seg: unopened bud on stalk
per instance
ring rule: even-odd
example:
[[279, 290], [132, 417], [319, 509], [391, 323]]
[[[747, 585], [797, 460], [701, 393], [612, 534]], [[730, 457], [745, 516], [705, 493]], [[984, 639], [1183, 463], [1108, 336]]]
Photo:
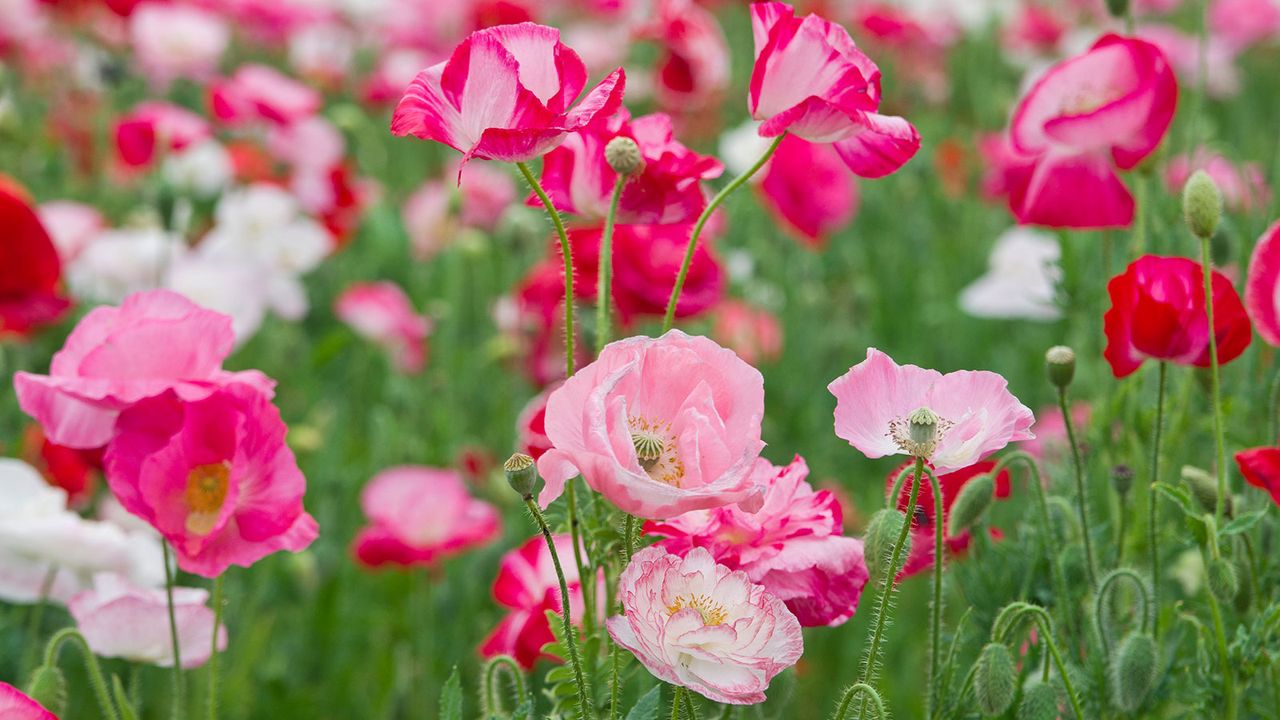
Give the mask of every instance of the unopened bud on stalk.
[[41, 665], [33, 674], [27, 686], [26, 694], [56, 716], [62, 716], [65, 712], [67, 701], [67, 685], [65, 677], [58, 667], [50, 665]]
[[1130, 0], [1106, 0], [1106, 5], [1108, 10], [1112, 17], [1119, 19], [1124, 19], [1128, 12], [1129, 4]]
[[1111, 668], [1112, 700], [1120, 711], [1131, 714], [1140, 707], [1155, 684], [1157, 677], [1157, 648], [1153, 639], [1148, 634], [1135, 632], [1126, 637], [1116, 649], [1112, 658]]
[[644, 161], [637, 143], [630, 138], [619, 136], [609, 141], [605, 148], [605, 158], [608, 165], [616, 172], [624, 176], [636, 174], [644, 168]]
[[[1207, 512], [1215, 512], [1218, 494], [1216, 477], [1202, 469], [1190, 465], [1182, 467], [1181, 472], [1182, 479], [1199, 505]], [[1229, 518], [1231, 515], [1231, 498], [1227, 496], [1225, 504], [1225, 513]]]
[[1207, 569], [1208, 585], [1210, 590], [1218, 600], [1224, 603], [1233, 602], [1239, 590], [1239, 579], [1235, 564], [1228, 559], [1223, 557], [1212, 559]]
[[977, 661], [973, 678], [973, 686], [980, 710], [986, 716], [999, 716], [1006, 712], [1013, 702], [1017, 692], [1017, 671], [1010, 651], [1004, 644], [992, 642], [984, 647]]
[[512, 488], [524, 498], [531, 498], [539, 477], [532, 457], [523, 453], [515, 453], [506, 460], [503, 466], [507, 481]]
[[1041, 681], [1038, 677], [1034, 677], [1023, 688], [1022, 699], [1018, 707], [1017, 716], [1018, 720], [1056, 720], [1059, 716], [1059, 694], [1055, 686], [1048, 682]]
[[[888, 574], [894, 546], [907, 520], [904, 513], [896, 509], [885, 508], [878, 511], [873, 515], [867, 527], [864, 539], [864, 555], [872, 582], [879, 584]], [[896, 576], [910, 551], [911, 536], [908, 532], [905, 544], [899, 558], [898, 567], [892, 569], [892, 576]]]
[[994, 480], [991, 474], [982, 474], [962, 487], [949, 512], [947, 532], [952, 536], [958, 536], [980, 520], [992, 503], [995, 489]]
[[1203, 170], [1197, 170], [1186, 183], [1183, 190], [1182, 200], [1184, 219], [1194, 235], [1202, 239], [1211, 238], [1215, 233], [1221, 218], [1223, 202], [1221, 192], [1211, 177]]
[[1076, 358], [1075, 353], [1070, 347], [1059, 345], [1050, 348], [1045, 355], [1048, 378], [1055, 387], [1063, 389], [1070, 385], [1074, 377]]
[[1134, 481], [1134, 471], [1130, 466], [1123, 464], [1118, 464], [1112, 468], [1111, 475], [1111, 480], [1113, 488], [1119, 496], [1125, 497], [1131, 489]]

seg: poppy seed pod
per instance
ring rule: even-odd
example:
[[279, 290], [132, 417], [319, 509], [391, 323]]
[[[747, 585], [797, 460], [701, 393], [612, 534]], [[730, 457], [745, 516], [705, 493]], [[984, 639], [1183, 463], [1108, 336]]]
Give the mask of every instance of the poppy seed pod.
[[1006, 645], [992, 642], [984, 647], [977, 661], [973, 678], [973, 686], [980, 710], [984, 716], [998, 716], [1007, 711], [1014, 701], [1017, 691], [1017, 671], [1011, 653]]
[[1050, 348], [1045, 355], [1048, 378], [1055, 387], [1063, 389], [1070, 385], [1074, 377], [1076, 358], [1074, 351], [1070, 347], [1058, 345]]
[[1151, 636], [1141, 633], [1132, 633], [1123, 640], [1112, 657], [1111, 670], [1112, 698], [1115, 705], [1123, 712], [1132, 712], [1140, 707], [1155, 684], [1157, 671], [1156, 661], [1157, 647]]
[[605, 148], [605, 159], [610, 168], [619, 174], [626, 176], [639, 173], [644, 167], [644, 161], [637, 143], [629, 137], [621, 136], [614, 138], [608, 142]]
[[512, 489], [525, 498], [532, 497], [538, 479], [538, 475], [534, 460], [531, 456], [523, 453], [515, 453], [504, 462], [503, 468], [508, 482]]
[[1212, 237], [1216, 231], [1222, 215], [1223, 203], [1221, 192], [1211, 176], [1203, 170], [1197, 170], [1188, 180], [1184, 186], [1182, 197], [1182, 206], [1185, 220], [1192, 233], [1203, 240]]
[[994, 499], [995, 487], [994, 477], [990, 474], [984, 474], [975, 478], [964, 486], [960, 491], [950, 510], [947, 531], [949, 536], [958, 536], [980, 520]]
[[31, 698], [57, 716], [62, 716], [65, 711], [67, 702], [67, 683], [64, 675], [58, 667], [53, 665], [41, 665], [33, 674], [28, 684], [26, 692]]
[[[907, 520], [905, 514], [899, 510], [886, 508], [878, 511], [873, 515], [867, 527], [864, 539], [864, 553], [870, 577], [874, 583], [879, 583], [888, 575], [893, 548]], [[909, 552], [911, 539], [908, 533], [903, 550], [899, 558], [899, 567], [892, 568], [892, 575], [896, 575]]]

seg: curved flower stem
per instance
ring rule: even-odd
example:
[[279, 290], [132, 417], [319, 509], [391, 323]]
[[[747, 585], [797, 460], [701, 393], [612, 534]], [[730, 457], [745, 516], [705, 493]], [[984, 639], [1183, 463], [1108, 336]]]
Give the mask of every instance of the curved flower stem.
[[783, 133], [776, 138], [758, 160], [745, 172], [733, 180], [716, 194], [709, 202], [696, 221], [688, 242], [684, 259], [678, 274], [665, 312], [662, 333], [666, 332], [672, 328], [677, 304], [691, 264], [698, 240], [706, 223], [715, 210], [734, 192], [745, 183], [767, 163], [787, 134]]
[[1152, 449], [1150, 481], [1148, 488], [1148, 538], [1152, 583], [1152, 600], [1154, 607], [1153, 637], [1158, 641], [1160, 636], [1159, 599], [1160, 593], [1161, 567], [1158, 538], [1158, 513], [1159, 495], [1154, 486], [1159, 480], [1159, 466], [1164, 418], [1164, 406], [1166, 391], [1167, 361], [1160, 361], [1159, 366], [1156, 419]]
[[574, 280], [571, 248], [562, 218], [547, 194], [525, 162], [516, 162], [517, 167], [532, 190], [542, 203], [551, 219], [560, 243], [563, 258], [565, 279], [565, 319], [566, 377], [571, 377], [574, 373], [574, 346], [575, 342], [574, 323]]
[[486, 665], [483, 698], [486, 705], [486, 717], [495, 716], [505, 711], [497, 688], [499, 671], [505, 670], [510, 677], [513, 687], [517, 708], [525, 699], [525, 681], [523, 672], [514, 659], [508, 655], [498, 655], [490, 660]]
[[1211, 399], [1213, 407], [1214, 431], [1216, 446], [1216, 460], [1217, 494], [1214, 519], [1218, 527], [1222, 526], [1225, 510], [1225, 503], [1227, 490], [1226, 475], [1226, 459], [1224, 441], [1223, 420], [1221, 406], [1220, 368], [1215, 327], [1212, 288], [1212, 263], [1209, 238], [1201, 238], [1201, 255], [1204, 283], [1204, 293], [1209, 333], [1210, 365], [1211, 375]]
[[619, 174], [612, 193], [609, 209], [605, 219], [601, 240], [597, 287], [596, 348], [598, 355], [610, 339], [611, 331], [609, 306], [612, 292], [612, 239], [620, 197], [629, 176]]
[[[908, 537], [917, 502], [921, 479], [924, 471], [924, 459], [917, 456], [914, 468], [913, 477], [906, 513], [906, 518], [892, 551], [884, 580], [884, 585], [877, 610], [871, 640], [860, 683], [870, 685], [874, 677], [879, 655], [879, 648], [887, 618], [901, 556]], [[859, 713], [860, 720], [865, 720], [868, 703], [864, 697]]]
[[875, 720], [884, 720], [887, 716], [883, 701], [875, 690], [869, 685], [865, 683], [857, 683], [846, 689], [834, 715], [832, 720], [845, 720], [849, 708], [854, 698], [860, 694], [864, 696], [864, 701], [871, 700]]
[[185, 695], [184, 681], [177, 627], [173, 592], [175, 583], [172, 562], [172, 552], [167, 541], [161, 539], [163, 549], [166, 583], [166, 593], [171, 645], [172, 643], [173, 663], [172, 675], [173, 695], [171, 717], [176, 720], [183, 717], [185, 713]]
[[1110, 656], [1111, 650], [1106, 624], [1104, 620], [1105, 607], [1112, 587], [1118, 580], [1127, 579], [1137, 589], [1141, 602], [1142, 611], [1140, 629], [1146, 631], [1152, 612], [1149, 595], [1144, 581], [1138, 573], [1128, 568], [1117, 568], [1106, 575], [1100, 583], [1094, 602], [1094, 624], [1105, 655]]
[[587, 720], [594, 717], [589, 698], [593, 697], [588, 690], [579, 655], [577, 643], [577, 631], [572, 625], [570, 605], [570, 597], [567, 583], [550, 528], [532, 495], [526, 495], [523, 500], [537, 523], [547, 545], [559, 583], [561, 596], [563, 628], [570, 664], [573, 669], [578, 696], [578, 716], [580, 720]]
[[219, 575], [214, 581], [213, 591], [214, 619], [211, 654], [208, 663], [209, 688], [208, 693], [208, 720], [215, 720], [218, 716], [218, 661], [219, 657], [218, 636], [221, 624], [224, 601], [223, 596], [223, 575]]
[[1065, 386], [1058, 389], [1058, 402], [1063, 418], [1072, 452], [1074, 471], [1078, 497], [1077, 496], [1078, 511], [1081, 524], [1087, 574], [1091, 588], [1096, 588], [1097, 582], [1087, 505], [1087, 496], [1083, 465], [1079, 446], [1067, 402]]
[[69, 641], [76, 645], [82, 654], [94, 693], [104, 718], [108, 720], [119, 720], [119, 714], [107, 689], [107, 685], [96, 657], [82, 634], [75, 627], [66, 627], [52, 636], [45, 650], [44, 661], [45, 666], [51, 667], [55, 666], [61, 646]]
[[934, 528], [935, 532], [934, 545], [934, 564], [932, 578], [932, 593], [930, 633], [931, 645], [928, 682], [927, 710], [926, 717], [932, 718], [939, 702], [938, 691], [942, 625], [943, 601], [942, 584], [943, 580], [944, 548], [944, 532], [942, 512], [944, 504], [939, 481], [933, 473], [928, 472], [934, 499]]

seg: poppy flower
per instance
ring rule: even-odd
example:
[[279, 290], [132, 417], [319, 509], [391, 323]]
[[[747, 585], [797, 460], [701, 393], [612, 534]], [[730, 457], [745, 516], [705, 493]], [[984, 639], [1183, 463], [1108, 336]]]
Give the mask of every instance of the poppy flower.
[[393, 564], [403, 566], [430, 565], [445, 557], [486, 543], [496, 538], [501, 529], [497, 510], [488, 503], [473, 498], [459, 475], [451, 471], [415, 466], [402, 466], [384, 470], [371, 479], [361, 492], [361, 506], [371, 525], [360, 531], [353, 544], [353, 550], [358, 561], [371, 567]]
[[1280, 222], [1276, 222], [1265, 231], [1254, 247], [1249, 263], [1244, 300], [1249, 315], [1264, 341], [1273, 346], [1280, 346], [1280, 296], [1277, 292], [1277, 285], [1280, 281]]
[[417, 313], [408, 297], [400, 287], [389, 281], [353, 284], [335, 300], [334, 311], [338, 318], [363, 337], [385, 347], [391, 354], [397, 369], [405, 373], [418, 373], [425, 367], [427, 350], [426, 340], [431, 328], [430, 319]]
[[0, 265], [4, 270], [0, 275], [0, 338], [7, 335], [28, 336], [40, 326], [55, 322], [65, 314], [71, 303], [62, 293], [60, 287], [62, 267], [57, 250], [25, 192], [5, 176], [0, 175], [0, 226], [5, 229], [0, 235]]
[[[118, 575], [103, 573], [95, 576], [93, 587], [76, 595], [68, 604], [68, 609], [76, 623], [76, 627], [96, 655], [108, 658], [121, 658], [134, 662], [172, 668], [174, 662], [172, 641], [169, 630], [169, 607], [165, 590], [134, 586]], [[182, 666], [186, 669], [200, 667], [208, 661], [213, 647], [214, 610], [208, 606], [208, 591], [199, 588], [175, 587], [173, 591], [173, 611]], [[221, 625], [218, 635], [218, 650], [224, 650], [227, 643], [227, 628]]]
[[[943, 507], [940, 517], [935, 508], [935, 499], [927, 477], [923, 478], [917, 501], [915, 515], [911, 520], [912, 540], [909, 553], [898, 580], [928, 570], [933, 566], [935, 545], [935, 522], [943, 523], [945, 548], [952, 554], [960, 554], [967, 548], [971, 540], [971, 532], [966, 530], [957, 535], [950, 535], [947, 525], [950, 509], [963, 487], [970, 481], [993, 470], [997, 464], [993, 461], [983, 461], [967, 467], [938, 475], [943, 501]], [[1010, 474], [1006, 469], [995, 477], [994, 499], [1007, 499], [1011, 491]], [[891, 492], [898, 476], [913, 465], [909, 462], [893, 470], [886, 479], [886, 494]], [[903, 512], [908, 508], [910, 487], [904, 483], [899, 495], [897, 506]], [[999, 533], [996, 528], [990, 528], [993, 534]]]
[[821, 248], [831, 235], [845, 228], [856, 214], [859, 198], [856, 181], [836, 151], [829, 145], [809, 142], [795, 135], [788, 135], [781, 142], [763, 172], [758, 186], [760, 195], [765, 205], [780, 222], [807, 246]]
[[1273, 446], [1248, 449], [1235, 454], [1235, 460], [1241, 473], [1249, 484], [1268, 492], [1274, 503], [1280, 506], [1280, 447]]
[[0, 716], [7, 720], [59, 720], [54, 714], [46, 709], [36, 701], [8, 683], [0, 682]]

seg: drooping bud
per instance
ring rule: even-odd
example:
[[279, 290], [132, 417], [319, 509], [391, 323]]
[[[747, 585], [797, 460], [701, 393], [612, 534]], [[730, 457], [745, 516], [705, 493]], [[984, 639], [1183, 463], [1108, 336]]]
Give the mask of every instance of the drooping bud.
[[67, 700], [67, 685], [65, 677], [57, 666], [49, 665], [44, 665], [36, 669], [27, 685], [26, 694], [55, 715], [62, 716], [65, 712]]
[[[1218, 494], [1216, 477], [1204, 470], [1193, 466], [1182, 466], [1181, 473], [1182, 479], [1200, 506], [1207, 512], [1215, 512]], [[1231, 498], [1227, 496], [1225, 505], [1227, 517], [1231, 516]]]
[[531, 498], [537, 482], [539, 478], [533, 458], [526, 454], [517, 452], [509, 457], [504, 463], [503, 467], [509, 486], [524, 498]]
[[1208, 585], [1210, 590], [1218, 600], [1224, 603], [1233, 602], [1239, 590], [1239, 577], [1235, 564], [1227, 558], [1220, 557], [1211, 560], [1207, 570]]
[[994, 479], [990, 473], [978, 476], [963, 486], [956, 498], [949, 512], [947, 531], [949, 536], [958, 536], [967, 530], [980, 519], [992, 503], [995, 489]]
[[973, 678], [973, 686], [980, 710], [985, 716], [998, 716], [1007, 711], [1014, 701], [1017, 691], [1017, 671], [1010, 651], [1004, 644], [992, 642], [984, 647], [977, 661]]
[[1221, 218], [1223, 203], [1221, 192], [1209, 174], [1203, 170], [1196, 170], [1184, 185], [1182, 200], [1184, 217], [1188, 226], [1197, 237], [1204, 239], [1211, 238], [1215, 233]]
[[[873, 515], [867, 527], [864, 538], [864, 555], [872, 583], [880, 584], [888, 575], [894, 546], [901, 534], [907, 518], [904, 513], [896, 509], [885, 508], [878, 511]], [[892, 569], [892, 576], [897, 575], [910, 551], [911, 536], [908, 532], [905, 544], [899, 558], [898, 567]]]
[[617, 173], [624, 176], [636, 174], [644, 168], [644, 161], [637, 143], [631, 138], [619, 136], [614, 138], [608, 142], [605, 148], [605, 158], [608, 165]]
[[1063, 389], [1070, 385], [1074, 377], [1076, 358], [1075, 353], [1070, 347], [1059, 345], [1050, 348], [1045, 354], [1047, 374], [1050, 381], [1056, 388]]
[[1017, 716], [1018, 720], [1056, 720], [1059, 716], [1059, 694], [1057, 688], [1051, 683], [1042, 681], [1036, 676], [1023, 686], [1022, 699], [1018, 707]]
[[1128, 494], [1132, 487], [1134, 479], [1134, 471], [1129, 465], [1119, 464], [1112, 468], [1111, 475], [1111, 480], [1113, 488], [1117, 494], [1123, 498]]
[[1157, 677], [1157, 647], [1152, 637], [1144, 633], [1135, 632], [1127, 636], [1116, 649], [1112, 658], [1111, 671], [1112, 699], [1117, 708], [1123, 712], [1132, 713], [1140, 707], [1155, 684]]
[[912, 454], [918, 457], [928, 458], [937, 446], [939, 417], [927, 407], [921, 407], [912, 412], [907, 419], [908, 435], [915, 450]]

